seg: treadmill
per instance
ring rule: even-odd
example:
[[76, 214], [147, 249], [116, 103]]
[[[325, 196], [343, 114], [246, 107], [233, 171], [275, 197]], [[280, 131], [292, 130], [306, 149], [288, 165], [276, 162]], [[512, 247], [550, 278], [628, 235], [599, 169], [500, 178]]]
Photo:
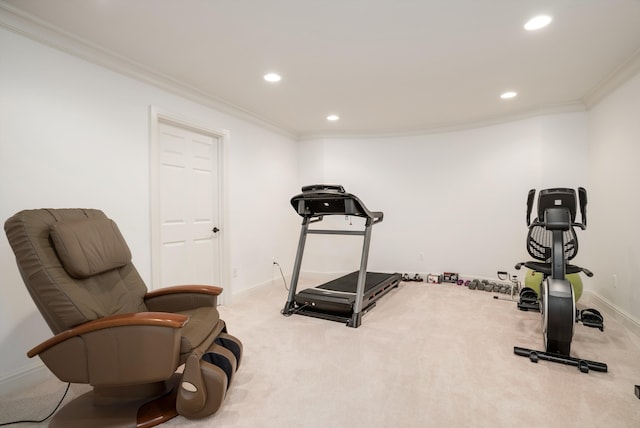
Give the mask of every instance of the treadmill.
[[[287, 301], [281, 313], [286, 316], [297, 314], [346, 323], [348, 327], [356, 328], [361, 325], [362, 316], [375, 306], [377, 300], [399, 285], [402, 276], [398, 273], [390, 274], [386, 273], [366, 272], [372, 227], [383, 220], [383, 213], [369, 211], [360, 199], [344, 190], [341, 185], [312, 185], [302, 187], [302, 192], [291, 199], [292, 206], [303, 219], [301, 232]], [[363, 236], [364, 240], [359, 271], [354, 272], [313, 288], [309, 288], [296, 293], [306, 239], [308, 234], [343, 235]], [[320, 222], [327, 215], [358, 216], [366, 219], [364, 231], [343, 230], [309, 229], [310, 224]]]

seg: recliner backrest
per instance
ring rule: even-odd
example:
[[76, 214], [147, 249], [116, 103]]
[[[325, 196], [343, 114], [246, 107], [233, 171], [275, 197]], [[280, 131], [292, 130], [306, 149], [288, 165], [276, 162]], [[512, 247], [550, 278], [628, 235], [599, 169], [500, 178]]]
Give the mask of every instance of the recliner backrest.
[[147, 289], [142, 279], [131, 262], [131, 254], [116, 225], [101, 210], [87, 209], [40, 209], [20, 211], [5, 222], [5, 231], [15, 254], [20, 272], [31, 296], [52, 331], [56, 334], [85, 322], [115, 314], [142, 312], [147, 311], [143, 298]]

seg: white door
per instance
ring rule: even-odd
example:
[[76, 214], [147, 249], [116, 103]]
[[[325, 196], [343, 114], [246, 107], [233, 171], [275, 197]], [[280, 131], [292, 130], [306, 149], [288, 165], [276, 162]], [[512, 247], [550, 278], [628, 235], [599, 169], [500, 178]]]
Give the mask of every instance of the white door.
[[197, 284], [220, 285], [220, 236], [219, 212], [220, 196], [218, 162], [220, 140], [217, 136], [199, 132], [188, 128], [158, 121], [157, 138], [157, 192], [159, 215], [158, 219], [160, 256], [155, 258], [159, 264], [159, 287], [184, 284]]

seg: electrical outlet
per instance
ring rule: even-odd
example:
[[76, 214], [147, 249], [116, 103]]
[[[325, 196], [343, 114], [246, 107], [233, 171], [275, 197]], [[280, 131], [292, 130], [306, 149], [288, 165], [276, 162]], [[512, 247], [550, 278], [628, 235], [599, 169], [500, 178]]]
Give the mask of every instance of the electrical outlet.
[[616, 288], [617, 288], [617, 274], [614, 273], [613, 276], [613, 287]]

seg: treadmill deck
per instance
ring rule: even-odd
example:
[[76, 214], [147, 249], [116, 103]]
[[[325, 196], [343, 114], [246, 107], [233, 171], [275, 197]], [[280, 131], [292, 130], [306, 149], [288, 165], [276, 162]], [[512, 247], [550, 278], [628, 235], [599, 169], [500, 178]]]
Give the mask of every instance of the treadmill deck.
[[[297, 293], [294, 299], [298, 307], [296, 313], [338, 321], [348, 320], [352, 316], [356, 297], [356, 291], [359, 272], [356, 271], [316, 287], [303, 290]], [[399, 284], [402, 276], [398, 273], [388, 274], [388, 273], [366, 272], [365, 289], [363, 295], [363, 312], [367, 311], [373, 307], [377, 299], [381, 297]]]

